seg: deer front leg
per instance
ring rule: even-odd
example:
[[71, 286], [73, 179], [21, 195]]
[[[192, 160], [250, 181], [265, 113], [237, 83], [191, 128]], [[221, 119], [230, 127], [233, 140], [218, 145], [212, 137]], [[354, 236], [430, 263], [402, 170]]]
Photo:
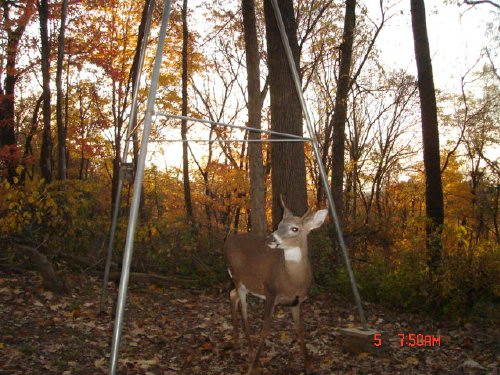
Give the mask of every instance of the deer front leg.
[[302, 353], [304, 360], [305, 365], [306, 373], [310, 375], [316, 374], [313, 369], [312, 364], [311, 366], [310, 360], [305, 343], [304, 334], [304, 330], [302, 318], [300, 312], [301, 304], [296, 305], [298, 306], [293, 306], [291, 309], [294, 322], [294, 326], [298, 336]]
[[266, 296], [264, 312], [264, 317], [263, 326], [259, 343], [253, 360], [247, 374], [250, 375], [257, 374], [259, 373], [258, 368], [258, 363], [259, 359], [262, 349], [265, 344], [265, 341], [269, 333], [270, 329], [271, 322], [274, 311], [276, 298], [270, 296]]
[[240, 303], [240, 299], [238, 295], [238, 293], [236, 289], [232, 289], [230, 293], [231, 311], [233, 325], [234, 329], [233, 340], [233, 344], [235, 345], [238, 343], [239, 339], [239, 329], [238, 308]]
[[251, 359], [253, 352], [253, 347], [250, 335], [249, 325], [248, 324], [247, 305], [246, 298], [248, 290], [244, 286], [240, 284], [240, 285], [237, 289], [237, 294], [239, 298], [241, 305], [241, 311], [243, 320], [243, 324], [245, 332], [246, 337], [248, 342], [248, 351], [249, 363]]

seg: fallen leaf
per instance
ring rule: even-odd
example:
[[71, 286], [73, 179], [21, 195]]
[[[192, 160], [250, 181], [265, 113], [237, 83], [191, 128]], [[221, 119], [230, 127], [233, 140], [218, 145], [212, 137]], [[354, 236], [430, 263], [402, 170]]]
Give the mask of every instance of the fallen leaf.
[[486, 369], [477, 362], [471, 359], [469, 359], [462, 363], [460, 367], [473, 368], [485, 370]]

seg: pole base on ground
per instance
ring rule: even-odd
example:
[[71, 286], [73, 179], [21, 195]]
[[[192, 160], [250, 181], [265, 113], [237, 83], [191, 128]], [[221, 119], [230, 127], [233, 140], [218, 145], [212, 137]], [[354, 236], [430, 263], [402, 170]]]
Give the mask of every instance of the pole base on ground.
[[351, 352], [357, 353], [363, 353], [378, 354], [382, 352], [387, 348], [382, 337], [382, 332], [380, 331], [369, 328], [365, 329], [359, 328], [341, 328], [340, 332], [344, 339], [344, 348]]

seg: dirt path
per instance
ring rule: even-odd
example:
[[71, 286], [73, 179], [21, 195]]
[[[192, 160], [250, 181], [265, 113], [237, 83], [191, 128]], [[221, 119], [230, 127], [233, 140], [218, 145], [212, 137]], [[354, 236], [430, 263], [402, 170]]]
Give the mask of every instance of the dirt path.
[[[319, 374], [499, 374], [499, 326], [484, 327], [472, 324], [457, 325], [423, 319], [407, 314], [401, 315], [372, 304], [366, 304], [370, 325], [385, 331], [384, 340], [388, 340], [389, 349], [385, 354], [375, 355], [346, 353], [342, 349], [343, 338], [337, 328], [355, 325], [355, 309], [347, 303], [325, 296], [316, 296], [304, 306], [305, 323], [309, 331], [308, 346]], [[116, 297], [116, 288], [112, 288], [108, 315], [96, 317], [100, 283], [99, 279], [81, 276], [73, 280], [74, 287], [70, 295], [60, 297], [39, 288], [40, 280], [34, 273], [18, 274], [0, 274], [0, 374], [107, 374], [112, 327], [112, 302]], [[246, 368], [246, 342], [234, 348], [230, 343], [232, 331], [227, 292], [197, 291], [141, 285], [132, 285], [129, 291], [120, 356], [119, 374], [243, 374]], [[288, 309], [278, 309], [262, 360], [263, 374], [302, 374], [302, 362]], [[398, 333], [431, 335], [440, 338], [440, 346], [401, 346]], [[262, 303], [252, 299], [249, 309], [252, 332], [257, 334], [261, 325]]]

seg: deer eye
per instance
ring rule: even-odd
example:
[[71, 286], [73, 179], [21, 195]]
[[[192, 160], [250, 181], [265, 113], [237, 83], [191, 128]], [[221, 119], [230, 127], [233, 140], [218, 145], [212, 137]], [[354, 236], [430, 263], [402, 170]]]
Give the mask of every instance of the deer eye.
[[292, 227], [291, 230], [293, 232], [298, 232], [299, 230], [300, 229], [296, 227]]

